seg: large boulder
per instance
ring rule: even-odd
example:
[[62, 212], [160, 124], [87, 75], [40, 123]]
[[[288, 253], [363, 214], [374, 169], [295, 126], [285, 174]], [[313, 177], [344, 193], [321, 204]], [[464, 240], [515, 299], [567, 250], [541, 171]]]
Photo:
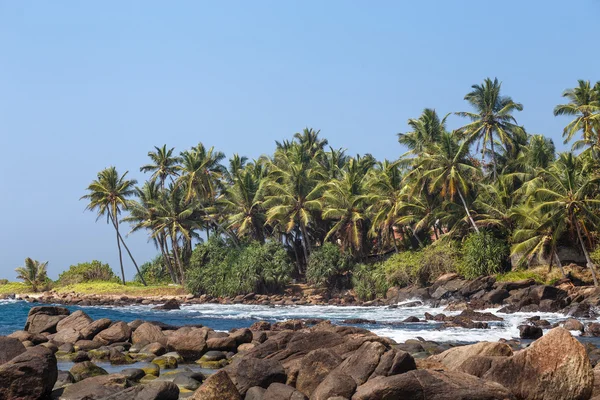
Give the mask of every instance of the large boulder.
[[67, 308], [54, 306], [39, 306], [30, 308], [24, 330], [31, 333], [40, 333], [44, 332], [55, 333], [57, 324], [63, 319], [71, 313]]
[[58, 333], [65, 329], [72, 329], [76, 331], [79, 331], [89, 325], [93, 320], [84, 312], [80, 310], [77, 310], [65, 318], [58, 322], [56, 329]]
[[131, 387], [110, 396], [104, 398], [101, 400], [178, 400], [179, 396], [179, 389], [177, 385], [172, 382], [164, 381], [154, 381], [145, 384]]
[[310, 397], [311, 400], [327, 400], [331, 398], [340, 397], [349, 399], [355, 391], [357, 386], [355, 380], [350, 376], [338, 371], [333, 371], [319, 384]]
[[369, 379], [370, 375], [374, 372], [378, 365], [381, 357], [386, 350], [386, 347], [382, 344], [378, 342], [365, 342], [362, 346], [340, 364], [337, 370], [350, 376], [356, 381], [357, 385], [361, 385]]
[[82, 339], [81, 333], [73, 328], [64, 328], [52, 336], [52, 341], [59, 343], [69, 343], [73, 344]]
[[162, 344], [164, 347], [167, 343], [167, 339], [160, 328], [153, 324], [147, 322], [142, 324], [137, 328], [135, 330], [132, 335], [132, 343], [135, 344], [141, 343], [142, 344], [147, 344], [156, 342]]
[[460, 370], [463, 364], [468, 361], [471, 357], [477, 356], [500, 357], [507, 357], [513, 355], [513, 351], [508, 344], [491, 342], [480, 342], [472, 345], [461, 346], [452, 348], [434, 356], [430, 357], [430, 360], [441, 363], [450, 370]]
[[330, 349], [319, 349], [309, 352], [300, 362], [300, 368], [296, 380], [296, 388], [305, 394], [309, 396], [326, 377], [334, 369], [342, 362], [342, 358]]
[[50, 394], [57, 379], [58, 374], [56, 360], [53, 352], [45, 347], [39, 346], [32, 348], [0, 366], [0, 399], [36, 400], [47, 398]]
[[525, 339], [537, 339], [543, 336], [543, 332], [542, 328], [536, 326], [528, 325], [520, 325], [518, 326], [520, 338]]
[[374, 372], [370, 375], [369, 379], [379, 376], [389, 376], [404, 373], [417, 368], [414, 358], [407, 352], [399, 349], [391, 349], [383, 354]]
[[98, 320], [97, 320], [90, 323], [86, 326], [81, 329], [80, 332], [83, 339], [88, 340], [92, 339], [95, 335], [104, 330], [110, 326], [112, 322], [109, 318], [103, 318]]
[[168, 299], [164, 304], [159, 306], [153, 307], [153, 310], [176, 310], [180, 309], [180, 303], [175, 299]]
[[230, 336], [231, 337], [235, 340], [238, 346], [245, 343], [249, 343], [252, 342], [253, 338], [253, 334], [251, 330], [247, 328], [242, 328], [244, 329], [238, 329], [231, 333]]
[[126, 377], [120, 374], [111, 374], [109, 375], [102, 375], [88, 378], [84, 380], [68, 386], [64, 390], [63, 394], [60, 396], [60, 400], [97, 400], [102, 399], [120, 392], [129, 387], [129, 383], [126, 378]]
[[196, 390], [191, 398], [193, 400], [242, 400], [242, 397], [234, 384], [225, 371], [222, 370], [208, 377], [205, 382]]
[[94, 340], [106, 345], [114, 343], [123, 342], [129, 341], [132, 332], [130, 327], [124, 321], [120, 321], [115, 323], [108, 328], [98, 333], [94, 338]]
[[89, 361], [82, 361], [84, 362], [75, 363], [69, 371], [73, 377], [74, 381], [78, 382], [91, 377], [95, 376], [104, 375], [108, 375], [107, 371], [93, 363]]
[[171, 351], [175, 351], [181, 355], [186, 361], [194, 361], [198, 359], [203, 355], [207, 348], [206, 342], [207, 330], [203, 328], [190, 328], [184, 327], [170, 334], [167, 338], [167, 348]]
[[578, 400], [589, 399], [592, 393], [594, 377], [591, 365], [584, 346], [571, 336], [570, 332], [562, 328], [554, 328], [541, 338], [534, 342], [527, 348], [506, 359], [493, 363], [488, 371], [483, 375], [484, 379], [500, 383], [511, 390], [517, 398], [532, 400], [554, 400], [565, 399]]
[[377, 377], [370, 380], [358, 387], [356, 393], [352, 396], [352, 400], [386, 400], [391, 399], [414, 400], [514, 400], [515, 398], [507, 388], [493, 382], [487, 382], [479, 378], [463, 373], [451, 371], [415, 370], [403, 374], [386, 377]]
[[9, 361], [15, 357], [25, 352], [26, 349], [19, 339], [2, 336], [0, 336], [0, 365], [1, 365]]
[[306, 400], [307, 398], [304, 394], [290, 386], [280, 383], [273, 383], [267, 389], [263, 396], [263, 400]]
[[286, 383], [287, 375], [281, 363], [272, 359], [262, 359], [245, 357], [224, 369], [236, 386], [238, 391], [243, 397], [250, 387], [257, 386], [267, 388], [271, 384], [275, 382]]

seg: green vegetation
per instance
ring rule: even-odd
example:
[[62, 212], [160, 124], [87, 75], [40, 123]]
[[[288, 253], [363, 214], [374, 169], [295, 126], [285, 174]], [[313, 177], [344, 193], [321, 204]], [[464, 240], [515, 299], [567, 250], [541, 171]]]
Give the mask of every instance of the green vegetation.
[[169, 286], [165, 285], [145, 285], [138, 283], [130, 282], [125, 286], [116, 281], [94, 281], [54, 287], [54, 290], [58, 293], [69, 293], [92, 294], [115, 295], [142, 296], [168, 296], [186, 294], [185, 290], [180, 286], [176, 285]]
[[88, 208], [107, 218], [115, 228], [118, 248], [125, 244], [119, 231], [120, 222], [130, 223], [132, 231], [145, 231], [160, 252], [161, 260], [145, 265], [139, 280], [181, 283], [194, 292], [224, 295], [280, 290], [291, 278], [334, 289], [353, 287], [363, 299], [382, 294], [391, 285], [428, 284], [446, 272], [457, 272], [469, 278], [504, 272], [510, 265], [509, 255], [521, 270], [550, 259], [550, 267], [558, 266], [559, 278], [567, 274], [558, 256], [558, 247], [566, 246], [580, 250], [585, 256], [589, 278], [597, 285], [596, 258], [590, 252], [596, 247], [600, 224], [600, 83], [581, 82], [564, 92], [565, 103], [554, 108], [555, 116], [572, 116], [563, 133], [566, 141], [575, 140], [572, 151], [557, 155], [553, 141], [541, 135], [528, 133], [516, 118], [524, 106], [502, 92], [502, 84], [496, 79], [487, 79], [471, 88], [464, 98], [469, 109], [454, 114], [464, 119], [454, 129], [433, 109], [425, 109], [421, 115], [408, 121], [409, 131], [398, 134], [398, 141], [408, 150], [396, 160], [377, 160], [370, 154], [351, 156], [333, 146], [316, 130], [308, 128], [276, 144], [273, 152], [252, 161], [235, 153], [226, 164], [224, 154], [201, 143], [179, 153], [165, 145], [149, 152], [150, 163], [140, 169], [153, 175], [140, 186], [112, 167], [100, 172], [87, 191]]
[[40, 262], [29, 257], [25, 259], [25, 265], [14, 269], [17, 273], [17, 278], [23, 280], [35, 293], [40, 289], [44, 289], [48, 286], [50, 282], [47, 276], [47, 266], [48, 262]]
[[104, 264], [96, 260], [69, 266], [69, 269], [60, 274], [56, 283], [60, 285], [67, 285], [85, 282], [96, 281], [118, 281], [118, 279], [108, 264]]
[[164, 257], [161, 255], [159, 255], [150, 261], [145, 263], [140, 266], [140, 274], [136, 275], [134, 279], [136, 283], [142, 283], [141, 278], [142, 276], [146, 283], [152, 285], [163, 284], [167, 284], [172, 282]]

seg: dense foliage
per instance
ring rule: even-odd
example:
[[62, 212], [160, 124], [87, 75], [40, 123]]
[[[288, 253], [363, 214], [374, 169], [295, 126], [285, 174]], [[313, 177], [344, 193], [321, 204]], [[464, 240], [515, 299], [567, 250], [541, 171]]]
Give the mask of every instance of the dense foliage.
[[47, 288], [51, 282], [47, 276], [47, 266], [48, 262], [40, 262], [27, 257], [24, 266], [17, 267], [15, 271], [17, 272], [17, 278], [24, 281], [28, 285], [29, 285], [35, 293], [40, 289], [47, 289]]
[[[119, 232], [120, 212], [135, 231], [146, 230], [162, 256], [170, 279], [203, 293], [232, 294], [280, 288], [287, 279], [296, 278], [320, 285], [344, 287], [352, 280], [365, 298], [381, 292], [389, 285], [426, 284], [444, 272], [458, 271], [469, 277], [497, 272], [508, 263], [508, 254], [524, 268], [547, 259], [563, 273], [558, 247], [569, 246], [584, 254], [587, 266], [596, 284], [596, 263], [589, 253], [596, 247], [600, 217], [599, 205], [600, 85], [580, 80], [575, 88], [564, 91], [564, 103], [554, 109], [555, 116], [569, 116], [563, 135], [567, 142], [574, 140], [573, 151], [557, 155], [553, 141], [541, 135], [528, 133], [515, 116], [525, 107], [504, 94], [498, 79], [486, 79], [465, 94], [467, 110], [455, 113], [463, 121], [452, 130], [434, 109], [425, 109], [421, 115], [408, 121], [409, 131], [398, 134], [398, 140], [406, 151], [396, 160], [377, 161], [371, 154], [350, 156], [342, 149], [332, 148], [319, 131], [307, 128], [287, 140], [276, 142], [274, 152], [252, 161], [235, 153], [226, 164], [224, 154], [201, 143], [179, 153], [165, 145], [148, 153], [151, 162], [140, 169], [152, 175], [140, 187], [113, 168], [102, 171], [88, 188], [87, 205], [115, 227], [118, 248], [125, 244]], [[202, 237], [210, 237], [209, 241], [193, 249]], [[395, 252], [387, 261], [372, 262]]]
[[117, 281], [118, 279], [112, 270], [109, 265], [96, 260], [93, 261], [71, 265], [68, 270], [61, 273], [58, 278], [57, 283], [61, 285], [67, 285], [85, 282], [96, 281]]
[[162, 255], [158, 255], [152, 260], [145, 263], [140, 266], [140, 274], [136, 275], [134, 279], [135, 282], [142, 283], [140, 275], [144, 278], [145, 282], [151, 285], [163, 284], [167, 284], [172, 282], [170, 275], [166, 266], [166, 263]]

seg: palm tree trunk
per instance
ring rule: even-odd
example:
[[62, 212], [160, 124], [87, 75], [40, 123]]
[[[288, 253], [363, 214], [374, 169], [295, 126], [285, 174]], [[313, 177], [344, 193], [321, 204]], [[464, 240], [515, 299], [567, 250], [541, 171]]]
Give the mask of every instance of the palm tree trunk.
[[164, 231], [161, 231], [158, 236], [159, 245], [161, 249], [161, 252], [169, 273], [171, 279], [173, 283], [179, 283], [178, 279], [174, 273], [173, 269], [166, 244], [166, 236], [164, 235]]
[[177, 240], [177, 239], [171, 232], [171, 239], [173, 250], [178, 267], [180, 275], [180, 283], [183, 285], [185, 282], [183, 267], [181, 261], [179, 254], [179, 248]]
[[493, 170], [493, 180], [496, 181], [497, 181], [497, 163], [496, 156], [494, 148], [494, 141], [492, 132], [491, 131], [489, 136], [490, 138], [491, 150], [492, 154]]
[[476, 232], [479, 233], [479, 230], [474, 221], [471, 215], [466, 202], [460, 189], [461, 188], [457, 188], [457, 191], [462, 202], [465, 210], [470, 221]]
[[118, 228], [118, 224], [113, 217], [109, 211], [109, 216], [111, 220], [116, 231], [116, 236], [118, 249], [120, 265], [122, 276], [122, 282], [124, 286], [125, 284], [125, 279], [122, 255], [120, 236]]
[[594, 263], [592, 261], [585, 245], [585, 243], [581, 234], [581, 231], [578, 220], [575, 220], [575, 224], [578, 237], [581, 246], [585, 256], [587, 262], [587, 266], [590, 270], [591, 271], [594, 283], [594, 286], [598, 287], [598, 281], [596, 276]]
[[398, 248], [396, 239], [395, 232], [392, 225], [391, 227], [390, 225], [390, 232], [392, 236], [392, 240], [395, 252], [398, 253], [399, 253], [399, 249]]
[[565, 273], [561, 262], [556, 250], [556, 245], [553, 245], [553, 250], [552, 248], [553, 256], [559, 268], [564, 279], [565, 277], [566, 279], [566, 275]]
[[[112, 219], [113, 223], [113, 224], [117, 232], [117, 240], [121, 242], [125, 248], [135, 267], [139, 277], [144, 285], [144, 286], [148, 286], [147, 285], [141, 273], [137, 264], [124, 240], [120, 234], [118, 225], [118, 221], [116, 218]], [[121, 268], [123, 269], [122, 263], [122, 259], [121, 262]], [[120, 245], [119, 247], [119, 252], [120, 250]]]
[[301, 223], [300, 226], [302, 237], [303, 250], [305, 259], [305, 265], [307, 265], [308, 261], [310, 244], [309, 243], [308, 237], [305, 226]]

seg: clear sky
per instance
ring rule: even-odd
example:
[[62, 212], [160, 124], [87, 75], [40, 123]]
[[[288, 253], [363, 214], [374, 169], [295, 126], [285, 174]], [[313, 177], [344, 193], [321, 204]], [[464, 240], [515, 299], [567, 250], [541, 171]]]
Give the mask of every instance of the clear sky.
[[[119, 269], [113, 229], [84, 210], [85, 203], [78, 200], [98, 171], [113, 164], [141, 181], [145, 176], [138, 171], [152, 146], [166, 144], [182, 150], [201, 141], [230, 155], [235, 151], [253, 158], [273, 150], [275, 141], [289, 137], [306, 126], [319, 129], [334, 147], [345, 147], [350, 154], [371, 153], [378, 158], [396, 159], [402, 152], [394, 134], [407, 130], [406, 119], [418, 116], [424, 107], [434, 107], [441, 113], [469, 110], [463, 98], [472, 85], [497, 76], [503, 83], [503, 92], [525, 106], [516, 118], [532, 133], [546, 134], [562, 149], [561, 131], [567, 120], [551, 115], [565, 88], [575, 86], [577, 79], [599, 80], [600, 53], [597, 48], [599, 0], [563, 1], [331, 1], [96, 1], [24, 1], [0, 0], [0, 209], [0, 277], [15, 279], [14, 269], [28, 257], [48, 262], [51, 278], [72, 264], [98, 258]], [[127, 238], [140, 263], [157, 254], [143, 233]], [[458, 127], [461, 121], [453, 117], [451, 127]]]

